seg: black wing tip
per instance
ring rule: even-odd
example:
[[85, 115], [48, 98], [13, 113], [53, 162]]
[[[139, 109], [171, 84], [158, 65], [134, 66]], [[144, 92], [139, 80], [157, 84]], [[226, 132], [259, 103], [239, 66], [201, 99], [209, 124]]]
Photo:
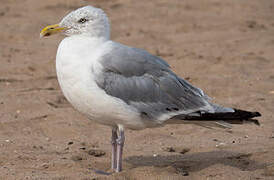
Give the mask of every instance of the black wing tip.
[[258, 117], [262, 116], [260, 112], [252, 112], [253, 117]]
[[262, 116], [260, 112], [254, 112], [246, 111], [238, 109], [234, 109], [236, 114], [240, 114], [239, 115], [244, 117], [245, 115], [247, 119], [252, 119], [250, 118], [258, 117]]
[[[250, 118], [258, 117], [262, 116], [260, 112], [250, 112], [252, 113], [252, 117]], [[249, 119], [249, 121], [250, 121], [255, 124], [255, 125], [260, 126], [260, 122], [256, 119]]]
[[248, 122], [253, 123], [258, 126], [260, 126], [260, 122], [256, 119], [252, 119], [255, 117], [259, 117], [262, 116], [260, 112], [252, 112], [236, 109], [235, 108], [235, 112], [237, 112], [241, 114], [243, 114], [247, 117], [245, 118], [246, 120], [244, 121]]

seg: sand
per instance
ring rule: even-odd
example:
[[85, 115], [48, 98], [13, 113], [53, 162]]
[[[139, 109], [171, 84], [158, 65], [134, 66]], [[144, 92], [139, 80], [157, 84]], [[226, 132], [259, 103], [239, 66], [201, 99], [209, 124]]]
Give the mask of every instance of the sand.
[[[57, 180], [78, 179], [82, 180], [123, 179], [227, 179], [274, 179], [274, 123], [273, 119], [274, 97], [274, 0], [251, 0], [247, 1], [231, 0], [186, 1], [172, 0], [145, 1], [115, 0], [111, 1], [103, 0], [84, 1], [70, 0], [57, 1], [51, 0], [44, 1], [28, 0], [1, 0], [0, 13], [0, 124], [0, 179], [53, 179]], [[109, 172], [110, 166], [110, 128], [93, 123], [77, 112], [64, 98], [56, 80], [55, 63], [56, 48], [64, 36], [58, 35], [43, 39], [39, 39], [39, 32], [46, 25], [58, 23], [64, 15], [74, 9], [88, 4], [103, 8], [110, 17], [112, 26], [112, 38], [116, 41], [132, 46], [142, 48], [168, 61], [175, 72], [206, 92], [215, 102], [226, 106], [261, 112], [263, 116], [259, 119], [261, 126], [250, 125], [235, 125], [232, 130], [210, 129], [192, 125], [169, 125], [164, 127], [139, 131], [126, 130], [126, 142], [124, 156], [124, 170], [120, 173], [106, 175], [93, 171], [98, 170]]]

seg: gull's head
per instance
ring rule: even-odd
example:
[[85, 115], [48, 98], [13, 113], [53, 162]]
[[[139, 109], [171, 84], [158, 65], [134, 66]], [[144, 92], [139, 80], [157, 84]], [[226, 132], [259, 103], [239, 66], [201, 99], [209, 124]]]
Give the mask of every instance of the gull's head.
[[109, 22], [107, 16], [102, 9], [97, 8], [90, 6], [86, 6], [71, 12], [63, 18], [59, 24], [51, 25], [44, 28], [40, 33], [40, 37], [49, 36], [57, 33], [62, 32], [67, 36], [82, 35], [93, 37], [100, 37], [109, 38], [110, 31], [110, 27]]

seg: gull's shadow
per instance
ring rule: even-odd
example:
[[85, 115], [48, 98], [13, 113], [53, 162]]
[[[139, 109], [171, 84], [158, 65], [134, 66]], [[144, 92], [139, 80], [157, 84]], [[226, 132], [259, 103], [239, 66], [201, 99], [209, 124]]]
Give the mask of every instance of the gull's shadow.
[[223, 164], [223, 165], [235, 167], [243, 171], [253, 171], [259, 169], [264, 169], [266, 166], [266, 164], [260, 163], [250, 159], [250, 156], [252, 156], [252, 153], [247, 154], [239, 153], [228, 151], [213, 151], [209, 152], [204, 152], [181, 155], [155, 156], [157, 157], [149, 156], [132, 156], [124, 159], [134, 167], [145, 166], [149, 166], [164, 167], [171, 166], [177, 169], [182, 169], [191, 172], [199, 171], [203, 169], [211, 166], [217, 164]]

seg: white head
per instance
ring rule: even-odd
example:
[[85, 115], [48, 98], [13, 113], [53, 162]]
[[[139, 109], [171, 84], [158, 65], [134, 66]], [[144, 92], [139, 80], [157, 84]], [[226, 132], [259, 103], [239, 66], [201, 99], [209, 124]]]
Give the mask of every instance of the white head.
[[69, 36], [78, 35], [83, 35], [91, 37], [103, 37], [109, 39], [110, 35], [110, 26], [107, 15], [106, 15], [102, 9], [97, 8], [90, 6], [85, 6], [69, 13], [70, 14], [66, 15], [58, 25], [54, 25], [48, 26], [42, 30], [40, 34], [42, 37], [51, 35], [61, 31], [65, 33], [65, 35]]

